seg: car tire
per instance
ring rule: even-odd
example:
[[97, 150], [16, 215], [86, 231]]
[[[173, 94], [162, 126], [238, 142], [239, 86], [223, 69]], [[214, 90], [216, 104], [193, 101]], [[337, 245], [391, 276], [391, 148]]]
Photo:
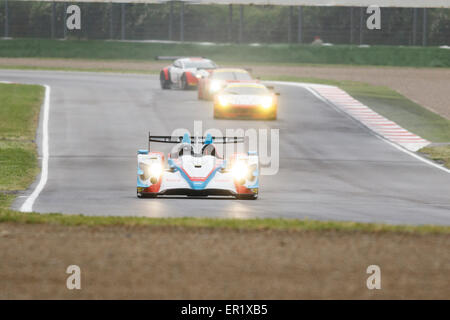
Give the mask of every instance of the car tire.
[[156, 198], [157, 196], [157, 194], [155, 193], [137, 193], [137, 197], [141, 199], [146, 198]]
[[187, 79], [185, 74], [183, 74], [181, 78], [181, 89], [183, 90], [187, 90], [188, 88]]
[[220, 119], [221, 117], [217, 111], [216, 112], [216, 108], [214, 108], [213, 114], [213, 118], [216, 119]]
[[160, 81], [161, 89], [166, 90], [166, 89], [170, 89], [170, 76], [169, 74], [169, 79], [165, 79], [165, 75], [163, 71], [160, 74]]
[[237, 195], [237, 199], [242, 200], [256, 200], [258, 197], [258, 195], [252, 194], [239, 194], [241, 195]]
[[271, 115], [271, 116], [266, 119], [268, 120], [277, 120], [277, 111], [275, 111], [275, 113]]

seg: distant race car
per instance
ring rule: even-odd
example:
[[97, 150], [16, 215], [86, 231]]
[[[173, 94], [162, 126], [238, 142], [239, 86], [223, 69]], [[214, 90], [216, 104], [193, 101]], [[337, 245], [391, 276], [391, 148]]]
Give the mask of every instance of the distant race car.
[[255, 82], [249, 72], [243, 69], [227, 68], [219, 68], [214, 70], [213, 70], [206, 76], [199, 79], [198, 88], [198, 99], [212, 100], [215, 94], [225, 87], [228, 83], [237, 82], [247, 82], [251, 81]]
[[[218, 153], [215, 144], [236, 143], [244, 143], [244, 137], [214, 137], [209, 134], [205, 137], [190, 137], [187, 133], [182, 137], [160, 136], [153, 136], [149, 135], [149, 145], [147, 150], [139, 150], [137, 158], [138, 163], [137, 172], [137, 194], [138, 198], [171, 195], [202, 196], [232, 196], [236, 198], [252, 200], [258, 198], [259, 182], [259, 162], [256, 152], [236, 153], [224, 160]], [[168, 155], [166, 163], [163, 152], [150, 151], [150, 142], [173, 143], [179, 144]]]
[[180, 58], [175, 60], [172, 65], [165, 67], [160, 73], [160, 80], [161, 88], [164, 89], [177, 88], [185, 90], [197, 86], [199, 78], [207, 76], [209, 71], [217, 68], [216, 64], [211, 60], [199, 57], [198, 58], [193, 57], [189, 58]]
[[277, 96], [280, 94], [273, 92], [272, 88], [271, 88], [259, 83], [230, 83], [225, 88], [215, 95], [214, 100], [214, 118], [246, 118], [257, 119], [274, 120], [277, 118], [278, 100]]

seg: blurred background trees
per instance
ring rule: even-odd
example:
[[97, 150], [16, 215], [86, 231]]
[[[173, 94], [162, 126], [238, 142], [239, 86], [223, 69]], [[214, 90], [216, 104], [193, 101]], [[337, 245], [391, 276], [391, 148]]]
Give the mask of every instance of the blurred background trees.
[[[337, 44], [357, 44], [414, 45], [422, 45], [424, 9], [400, 8], [381, 8], [382, 30], [366, 30], [365, 25], [366, 18], [365, 9], [344, 7], [303, 7], [301, 23], [302, 41], [309, 44], [317, 35], [325, 42]], [[298, 36], [298, 7], [266, 6], [245, 6], [243, 10], [243, 43], [287, 43], [289, 39], [289, 22], [291, 26], [291, 41], [296, 43]], [[240, 13], [239, 6], [233, 6], [231, 30], [229, 23], [229, 7], [224, 5], [206, 5], [184, 4], [184, 41], [238, 42], [239, 38]], [[173, 3], [172, 27], [170, 32], [170, 4], [125, 4], [125, 25], [124, 31], [126, 40], [170, 40], [179, 40], [181, 27], [180, 22], [181, 2]], [[64, 38], [64, 9], [67, 4], [62, 3], [15, 1], [9, 0], [8, 4], [9, 12], [9, 37], [20, 37], [49, 38], [52, 34], [52, 6], [54, 6], [54, 38]], [[78, 31], [66, 31], [66, 36], [82, 39], [122, 39], [122, 4], [78, 3], [82, 13], [82, 29]], [[450, 9], [426, 9], [426, 45], [450, 45]], [[5, 33], [5, 0], [1, 1], [0, 8], [0, 36]], [[359, 30], [361, 13], [363, 14], [363, 29]], [[414, 11], [416, 11], [416, 30], [414, 33]]]

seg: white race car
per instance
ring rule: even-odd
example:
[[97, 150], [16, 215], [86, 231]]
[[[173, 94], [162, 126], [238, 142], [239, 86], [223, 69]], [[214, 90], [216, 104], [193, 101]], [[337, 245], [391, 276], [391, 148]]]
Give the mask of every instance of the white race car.
[[[187, 133], [182, 137], [160, 136], [149, 136], [149, 146], [147, 150], [139, 150], [137, 158], [138, 165], [137, 170], [137, 194], [138, 198], [153, 197], [167, 195], [206, 196], [232, 196], [239, 199], [254, 199], [258, 198], [259, 182], [259, 162], [256, 152], [236, 153], [224, 160], [218, 153], [215, 144], [236, 143], [245, 142], [243, 137], [214, 137], [209, 134], [205, 137], [190, 137]], [[166, 163], [163, 153], [150, 150], [150, 142], [173, 143], [179, 144], [168, 155]]]
[[217, 68], [216, 64], [211, 60], [200, 57], [192, 57], [190, 58], [180, 58], [175, 60], [173, 64], [162, 69], [160, 73], [160, 80], [161, 88], [164, 89], [177, 88], [185, 90], [198, 86], [198, 80], [209, 75], [209, 71]]

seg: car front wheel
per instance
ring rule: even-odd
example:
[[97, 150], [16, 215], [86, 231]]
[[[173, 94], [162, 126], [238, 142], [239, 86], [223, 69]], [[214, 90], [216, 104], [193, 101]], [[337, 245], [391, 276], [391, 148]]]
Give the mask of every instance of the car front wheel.
[[181, 80], [181, 89], [183, 90], [187, 90], [188, 88], [188, 86], [186, 76], [187, 75], [183, 74]]

